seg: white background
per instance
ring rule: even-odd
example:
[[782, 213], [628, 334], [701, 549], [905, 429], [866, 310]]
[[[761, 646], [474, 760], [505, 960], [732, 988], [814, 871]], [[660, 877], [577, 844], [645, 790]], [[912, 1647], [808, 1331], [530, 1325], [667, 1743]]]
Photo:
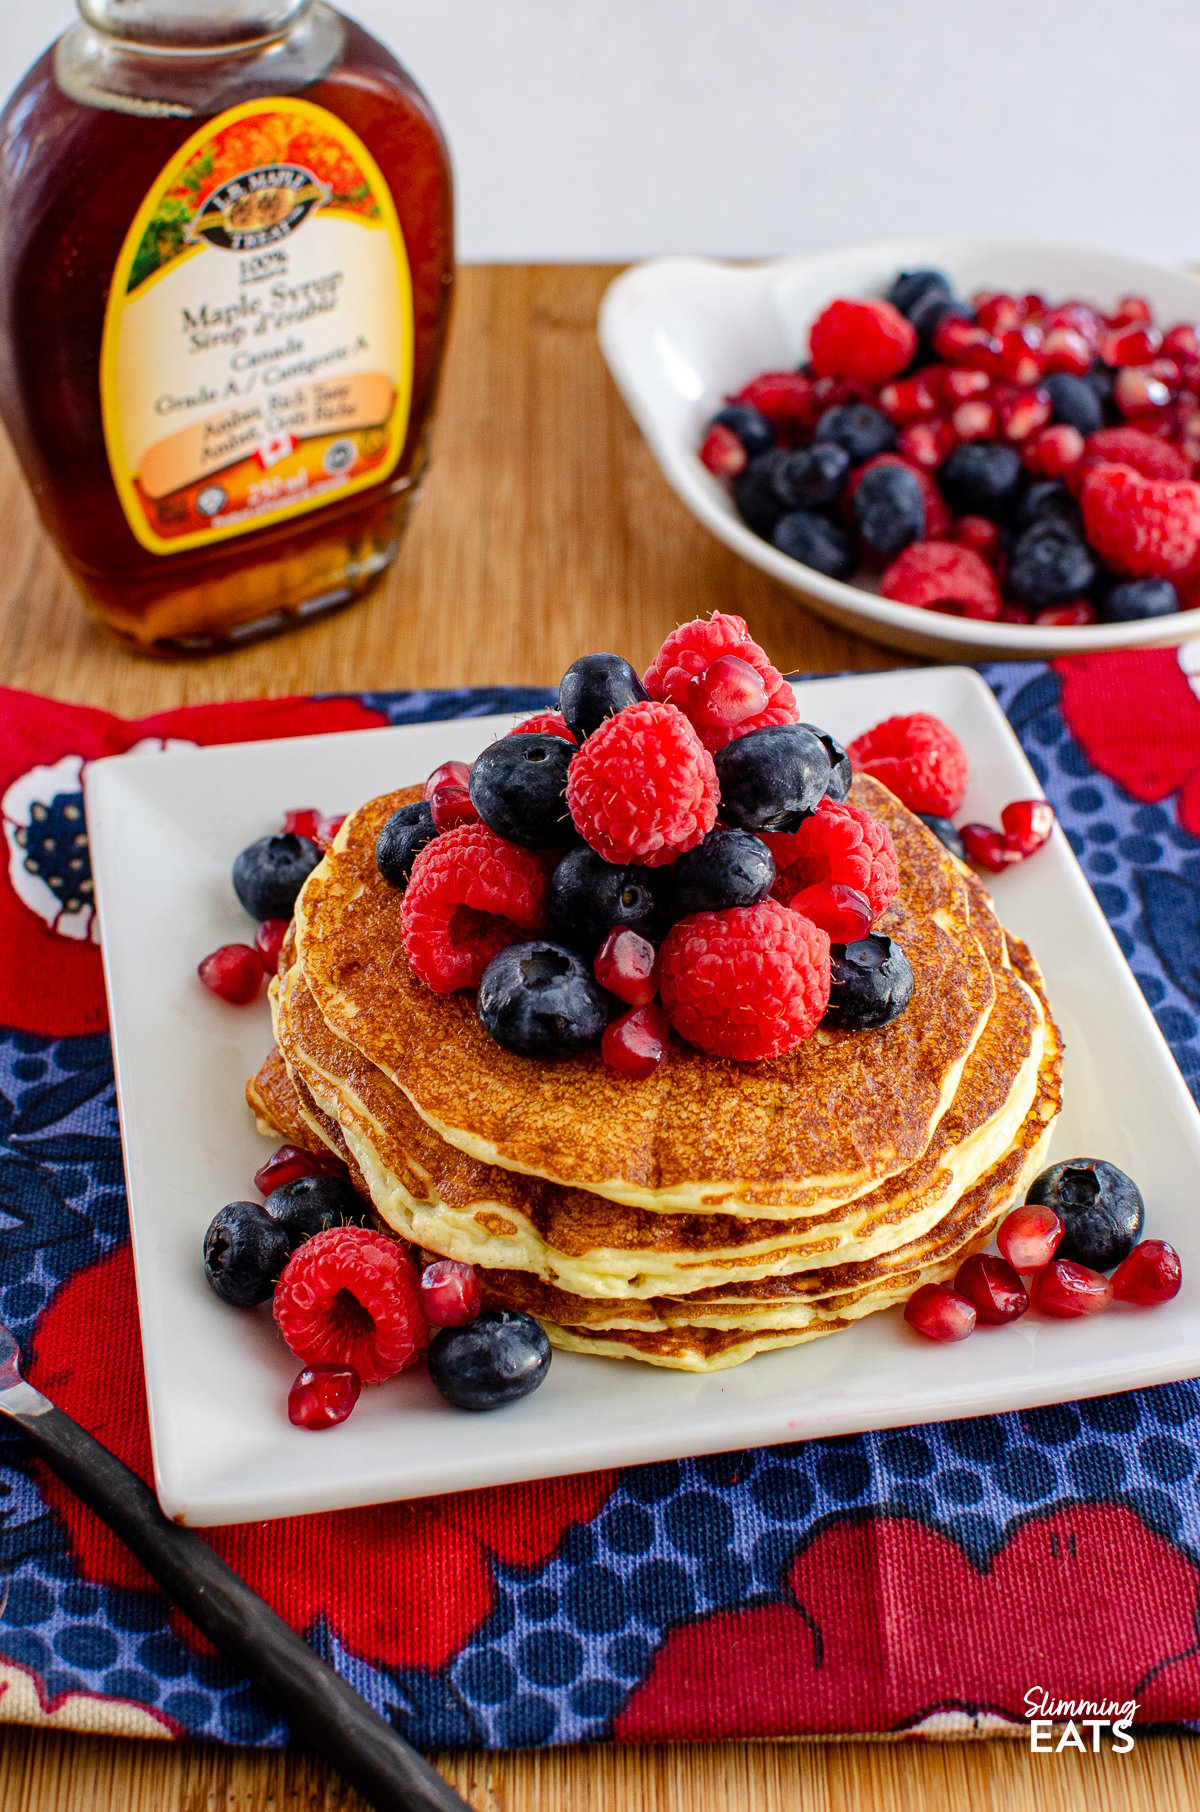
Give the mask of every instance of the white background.
[[[392, 47], [426, 88], [449, 134], [458, 174], [460, 252], [465, 259], [600, 260], [686, 250], [753, 255], [925, 231], [1045, 238], [1178, 260], [1200, 258], [1200, 7], [1195, 0], [753, 0], [358, 0], [349, 9]], [[45, 44], [74, 17], [73, 0], [0, 0], [0, 92], [6, 93]]]

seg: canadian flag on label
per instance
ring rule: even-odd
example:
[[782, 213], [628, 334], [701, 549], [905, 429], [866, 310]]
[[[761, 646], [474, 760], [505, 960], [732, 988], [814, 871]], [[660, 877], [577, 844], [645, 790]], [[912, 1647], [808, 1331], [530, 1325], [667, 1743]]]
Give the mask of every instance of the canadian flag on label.
[[299, 443], [292, 434], [283, 434], [266, 439], [257, 449], [256, 458], [262, 469], [267, 470], [288, 457], [296, 448]]

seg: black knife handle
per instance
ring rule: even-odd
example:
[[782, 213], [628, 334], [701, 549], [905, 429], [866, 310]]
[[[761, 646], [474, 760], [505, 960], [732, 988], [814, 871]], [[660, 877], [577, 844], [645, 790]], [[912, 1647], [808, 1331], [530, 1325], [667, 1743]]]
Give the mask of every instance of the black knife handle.
[[200, 1535], [165, 1518], [154, 1495], [136, 1475], [62, 1411], [52, 1406], [40, 1411], [22, 1409], [12, 1416], [37, 1454], [111, 1528], [208, 1639], [276, 1704], [302, 1744], [320, 1753], [379, 1812], [472, 1812], [465, 1800], [216, 1554]]

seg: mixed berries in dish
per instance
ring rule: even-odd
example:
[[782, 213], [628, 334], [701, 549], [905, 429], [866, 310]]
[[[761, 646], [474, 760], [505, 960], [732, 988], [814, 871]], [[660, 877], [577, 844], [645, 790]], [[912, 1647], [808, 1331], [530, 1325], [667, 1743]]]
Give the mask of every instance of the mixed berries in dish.
[[884, 298], [836, 298], [810, 324], [808, 360], [798, 369], [754, 375], [707, 424], [698, 453], [704, 466], [727, 486], [746, 526], [780, 551], [837, 580], [873, 577], [882, 596], [923, 609], [980, 620], [1058, 627], [1148, 621], [1200, 603], [1200, 327], [1187, 323], [1158, 327], [1144, 298], [1124, 296], [1105, 314], [1086, 301], [980, 291], [964, 302], [938, 270], [900, 272]]

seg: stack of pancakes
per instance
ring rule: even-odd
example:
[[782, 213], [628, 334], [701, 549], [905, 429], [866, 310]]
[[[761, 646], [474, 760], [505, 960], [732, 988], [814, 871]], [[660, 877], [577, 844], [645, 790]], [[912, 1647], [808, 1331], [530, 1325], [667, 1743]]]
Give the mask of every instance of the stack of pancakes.
[[1035, 959], [998, 921], [989, 893], [881, 784], [859, 776], [852, 797], [891, 830], [899, 858], [900, 894], [875, 927], [901, 943], [915, 974], [911, 1006], [882, 1030], [818, 1032], [785, 1058], [750, 1065], [713, 1057], [673, 1039], [668, 1061], [643, 1081], [608, 1070], [596, 1046], [560, 1063], [537, 1063], [501, 1050], [480, 1027], [471, 994], [434, 995], [410, 971], [400, 943], [400, 894], [378, 875], [373, 852], [383, 822], [420, 792], [412, 788], [375, 799], [350, 818], [302, 891], [271, 993], [276, 1047], [246, 1092], [263, 1131], [340, 1156], [384, 1223], [423, 1252], [481, 1266], [488, 1302], [536, 1314], [556, 1346], [694, 1371], [720, 1370], [765, 1350], [826, 1335], [906, 1298], [919, 1283], [951, 1278], [963, 1256], [980, 1248], [1038, 1170], [1060, 1099], [1060, 1045]]

